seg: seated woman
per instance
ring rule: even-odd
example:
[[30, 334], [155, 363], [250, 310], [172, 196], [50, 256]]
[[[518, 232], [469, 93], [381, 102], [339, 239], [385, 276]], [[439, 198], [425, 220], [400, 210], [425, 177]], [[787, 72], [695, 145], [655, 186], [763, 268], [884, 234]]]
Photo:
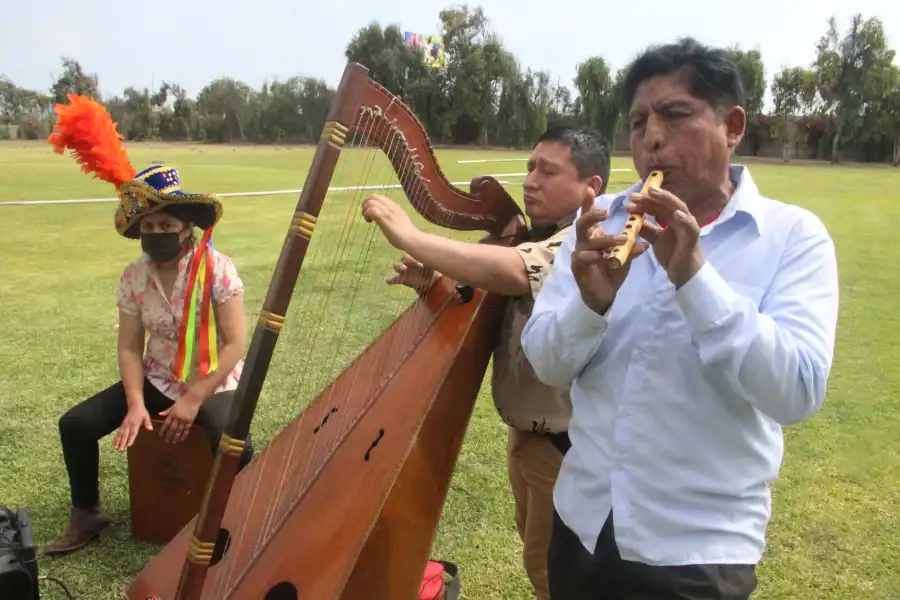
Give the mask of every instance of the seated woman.
[[[172, 444], [184, 440], [194, 422], [206, 429], [214, 452], [228, 420], [233, 393], [241, 373], [246, 343], [246, 324], [243, 306], [243, 285], [230, 258], [212, 248], [209, 237], [223, 210], [216, 197], [182, 193], [176, 169], [157, 165], [135, 174], [104, 107], [81, 96], [70, 96], [71, 105], [58, 105], [59, 122], [49, 140], [59, 154], [69, 147], [87, 170], [117, 186], [120, 200], [115, 217], [116, 231], [126, 238], [141, 240], [142, 255], [125, 268], [118, 285], [117, 304], [119, 309], [118, 364], [122, 380], [68, 410], [58, 423], [71, 492], [71, 506], [68, 530], [44, 549], [47, 555], [61, 555], [80, 549], [97, 536], [111, 521], [100, 510], [98, 482], [98, 440], [119, 428], [112, 445], [121, 453], [132, 445], [141, 428], [153, 432], [152, 415], [165, 420], [156, 433]], [[252, 442], [249, 437], [240, 463], [242, 469], [253, 456]], [[193, 232], [195, 226], [206, 231], [198, 243]], [[145, 331], [148, 337], [144, 355]]]

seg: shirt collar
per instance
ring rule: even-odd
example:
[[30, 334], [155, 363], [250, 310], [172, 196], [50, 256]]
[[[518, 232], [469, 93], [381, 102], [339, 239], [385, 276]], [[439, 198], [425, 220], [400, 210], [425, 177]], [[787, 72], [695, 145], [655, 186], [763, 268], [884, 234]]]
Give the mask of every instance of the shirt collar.
[[[765, 213], [761, 195], [747, 167], [742, 165], [730, 165], [729, 170], [730, 177], [735, 187], [734, 192], [719, 217], [706, 227], [713, 227], [739, 213], [743, 214], [752, 219], [759, 233], [763, 231], [765, 220]], [[631, 193], [640, 191], [644, 182], [639, 181], [615, 196], [608, 207], [610, 216], [619, 210], [624, 210], [624, 205]]]
[[544, 241], [566, 227], [572, 225], [578, 213], [574, 212], [551, 224], [546, 226], [529, 229], [529, 236], [532, 241]]
[[747, 167], [742, 165], [730, 165], [730, 175], [735, 187], [734, 193], [717, 221], [726, 219], [737, 213], [745, 214], [754, 222], [759, 234], [763, 231], [765, 224], [765, 208], [762, 196]]

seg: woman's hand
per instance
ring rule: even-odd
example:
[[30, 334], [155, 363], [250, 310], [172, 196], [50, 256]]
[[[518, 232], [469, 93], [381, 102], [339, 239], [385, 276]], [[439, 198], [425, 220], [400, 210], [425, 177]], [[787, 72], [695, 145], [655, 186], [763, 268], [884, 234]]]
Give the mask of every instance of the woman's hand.
[[183, 441], [187, 436], [203, 401], [196, 393], [189, 391], [184, 394], [168, 409], [158, 414], [166, 419], [160, 429], [159, 435], [164, 437], [166, 443], [177, 443]]
[[143, 404], [129, 409], [114, 439], [114, 447], [117, 451], [122, 452], [131, 447], [141, 427], [143, 427], [148, 431], [152, 431], [153, 428], [150, 416]]

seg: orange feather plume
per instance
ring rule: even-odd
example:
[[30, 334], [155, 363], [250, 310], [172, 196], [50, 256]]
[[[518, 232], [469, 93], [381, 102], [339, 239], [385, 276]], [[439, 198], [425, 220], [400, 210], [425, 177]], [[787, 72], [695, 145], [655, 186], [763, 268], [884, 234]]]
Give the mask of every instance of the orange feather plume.
[[89, 97], [73, 94], [67, 94], [70, 104], [56, 104], [53, 111], [59, 116], [48, 141], [57, 154], [62, 154], [66, 149], [70, 150], [84, 173], [93, 173], [93, 177], [101, 179], [112, 184], [118, 189], [121, 184], [133, 178], [137, 172], [132, 166], [110, 115], [104, 106]]

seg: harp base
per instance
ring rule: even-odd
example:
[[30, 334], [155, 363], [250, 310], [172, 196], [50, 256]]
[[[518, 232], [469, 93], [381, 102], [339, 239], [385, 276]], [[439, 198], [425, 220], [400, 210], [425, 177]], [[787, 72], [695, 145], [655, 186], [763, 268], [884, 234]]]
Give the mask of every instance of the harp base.
[[153, 420], [153, 432], [141, 430], [127, 454], [131, 517], [131, 533], [134, 538], [148, 543], [160, 545], [167, 544], [195, 517], [199, 510], [213, 461], [213, 455], [208, 435], [202, 427], [196, 425], [192, 427], [186, 439], [177, 444], [168, 444], [158, 434], [163, 422], [159, 420]]
[[[427, 415], [404, 462], [342, 593], [341, 600], [400, 599], [412, 600], [418, 597], [423, 573], [426, 568], [465, 435], [483, 380], [470, 374], [485, 372], [497, 340], [492, 329], [473, 327], [463, 349], [456, 358]], [[479, 320], [495, 319], [505, 305], [503, 297], [487, 296]], [[475, 290], [469, 288], [463, 301], [468, 302], [474, 298]], [[463, 294], [457, 285], [456, 292]]]

